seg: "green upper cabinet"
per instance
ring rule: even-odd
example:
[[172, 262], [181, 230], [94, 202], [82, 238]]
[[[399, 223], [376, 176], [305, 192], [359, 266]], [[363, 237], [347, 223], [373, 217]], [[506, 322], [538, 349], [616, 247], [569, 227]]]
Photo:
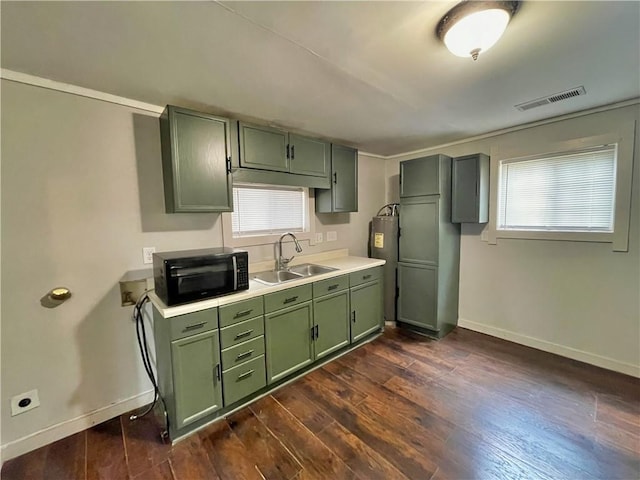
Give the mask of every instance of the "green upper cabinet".
[[290, 173], [323, 177], [328, 177], [330, 166], [330, 144], [320, 140], [289, 133], [290, 153]]
[[479, 153], [455, 158], [452, 164], [452, 203], [451, 222], [456, 223], [488, 223], [489, 177], [489, 156]]
[[232, 135], [230, 130], [236, 127], [227, 119], [172, 106], [167, 106], [160, 118], [163, 170], [166, 212], [171, 213], [204, 212], [221, 212], [232, 211], [232, 193], [230, 167], [233, 147], [231, 141]]
[[358, 161], [357, 150], [352, 148], [331, 144], [331, 189], [316, 189], [315, 197], [316, 203], [316, 213], [358, 212]]
[[179, 339], [172, 342], [171, 347], [175, 401], [175, 428], [179, 429], [204, 417], [222, 408], [222, 393], [221, 372], [218, 329]]
[[327, 188], [329, 184], [330, 154], [330, 144], [324, 141], [291, 133], [270, 127], [252, 125], [238, 122], [239, 142], [240, 153], [238, 162], [233, 162], [234, 172], [234, 179], [239, 182], [261, 183], [268, 184], [302, 186], [317, 188]]
[[253, 168], [274, 171], [289, 172], [289, 155], [288, 132], [269, 127], [250, 125], [239, 122], [240, 156], [240, 167]]
[[438, 195], [450, 189], [450, 157], [442, 155], [434, 155], [405, 161], [400, 163], [400, 197], [407, 197], [431, 195]]

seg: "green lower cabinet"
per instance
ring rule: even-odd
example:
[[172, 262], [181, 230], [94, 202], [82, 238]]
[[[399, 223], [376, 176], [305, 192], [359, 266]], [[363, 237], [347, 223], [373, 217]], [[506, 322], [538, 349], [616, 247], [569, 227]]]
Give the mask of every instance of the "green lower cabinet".
[[175, 400], [175, 428], [181, 428], [206, 416], [222, 408], [222, 393], [219, 339], [218, 329], [172, 341], [171, 346]]
[[312, 338], [313, 330], [313, 304], [311, 300], [297, 305], [270, 313], [265, 315], [265, 331], [267, 366], [267, 382], [272, 383], [312, 363], [314, 358]]
[[228, 406], [248, 396], [266, 386], [265, 358], [263, 355], [232, 368], [223, 372], [224, 404]]
[[260, 336], [258, 337], [222, 350], [221, 355], [222, 365], [223, 371], [225, 371], [257, 357], [265, 354], [264, 336]]
[[314, 341], [315, 359], [319, 359], [341, 348], [350, 344], [349, 307], [349, 290], [344, 290], [339, 292], [314, 299], [314, 306], [313, 310], [315, 327], [314, 336]]
[[402, 322], [436, 331], [438, 330], [438, 319], [437, 312], [438, 292], [437, 267], [423, 265], [398, 263], [398, 286], [399, 292], [398, 303], [397, 320]]
[[382, 307], [382, 283], [378, 280], [373, 282], [361, 284], [350, 289], [351, 321], [351, 343], [355, 342], [368, 335], [382, 328], [383, 324]]

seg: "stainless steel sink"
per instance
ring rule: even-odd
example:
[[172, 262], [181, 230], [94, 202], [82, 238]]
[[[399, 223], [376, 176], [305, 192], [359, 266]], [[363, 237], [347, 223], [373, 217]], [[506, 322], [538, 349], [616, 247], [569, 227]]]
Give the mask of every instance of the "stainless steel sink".
[[254, 279], [259, 282], [269, 285], [273, 285], [278, 284], [289, 281], [299, 279], [305, 277], [303, 275], [289, 271], [281, 270], [279, 271], [270, 271], [262, 272], [255, 274]]
[[253, 277], [254, 280], [267, 285], [276, 285], [282, 283], [325, 273], [338, 270], [335, 268], [312, 264], [300, 264], [302, 265], [292, 266], [289, 270], [269, 271], [256, 273]]
[[290, 271], [300, 274], [304, 276], [310, 276], [317, 275], [334, 271], [339, 269], [319, 265], [311, 264], [302, 264], [300, 265], [290, 267]]

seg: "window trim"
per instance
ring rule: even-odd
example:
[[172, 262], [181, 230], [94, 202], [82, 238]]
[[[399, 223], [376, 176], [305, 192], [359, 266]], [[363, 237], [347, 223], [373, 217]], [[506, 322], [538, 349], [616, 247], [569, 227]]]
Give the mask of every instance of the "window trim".
[[[494, 246], [499, 238], [516, 239], [566, 241], [612, 243], [613, 251], [628, 252], [629, 228], [631, 209], [631, 197], [635, 126], [635, 122], [622, 125], [618, 132], [579, 138], [545, 144], [542, 148], [537, 145], [520, 145], [493, 147], [491, 151], [490, 178], [494, 179], [490, 187], [490, 216], [487, 229], [488, 243]], [[499, 184], [499, 169], [501, 161], [511, 161], [524, 160], [528, 158], [586, 149], [607, 144], [617, 144], [615, 205], [614, 214], [614, 232], [572, 232], [513, 230], [497, 230]]]
[[[224, 212], [221, 214], [222, 222], [223, 245], [236, 248], [273, 244], [277, 242], [282, 234], [273, 234], [249, 236], [237, 237], [233, 237], [232, 218], [232, 212]], [[246, 184], [254, 186], [260, 186], [268, 188], [303, 188], [305, 193], [307, 208], [305, 231], [301, 232], [295, 232], [296, 238], [300, 241], [308, 241], [310, 245], [314, 245], [315, 233], [315, 222], [314, 218], [315, 206], [315, 199], [308, 187], [299, 187], [259, 184], [253, 184], [246, 182], [241, 182], [239, 186]]]

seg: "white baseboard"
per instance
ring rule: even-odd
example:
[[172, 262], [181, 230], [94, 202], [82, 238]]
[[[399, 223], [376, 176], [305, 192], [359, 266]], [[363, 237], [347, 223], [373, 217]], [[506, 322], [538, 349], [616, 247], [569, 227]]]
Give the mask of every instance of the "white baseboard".
[[1, 446], [0, 457], [2, 464], [6, 461], [86, 429], [134, 409], [147, 405], [153, 401], [153, 390], [150, 390], [74, 418], [54, 425]]
[[576, 349], [544, 340], [488, 325], [475, 322], [468, 319], [458, 318], [458, 326], [513, 342], [530, 347], [576, 360], [610, 370], [622, 373], [636, 377], [640, 377], [640, 366], [627, 363], [581, 350]]

